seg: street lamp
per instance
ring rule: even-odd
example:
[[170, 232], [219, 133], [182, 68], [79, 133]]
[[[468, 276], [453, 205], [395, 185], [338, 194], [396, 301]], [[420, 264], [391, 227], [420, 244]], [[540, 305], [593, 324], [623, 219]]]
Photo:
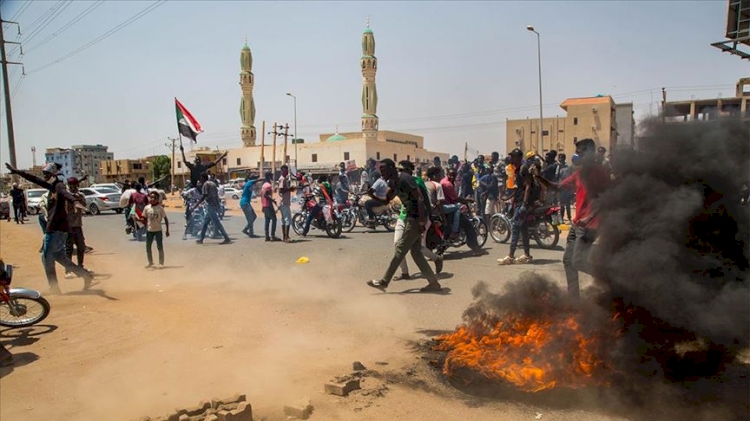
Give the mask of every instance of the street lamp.
[[531, 25], [527, 25], [527, 30], [536, 34], [537, 35], [538, 51], [538, 64], [539, 86], [539, 110], [540, 114], [538, 131], [539, 133], [539, 153], [543, 154], [543, 114], [542, 91], [541, 61], [541, 58], [540, 33]]
[[286, 95], [292, 97], [294, 101], [294, 135], [293, 140], [294, 144], [295, 162], [295, 170], [296, 170], [298, 166], [297, 155], [297, 145], [298, 141], [297, 124], [297, 117], [296, 96], [289, 92], [287, 92]]

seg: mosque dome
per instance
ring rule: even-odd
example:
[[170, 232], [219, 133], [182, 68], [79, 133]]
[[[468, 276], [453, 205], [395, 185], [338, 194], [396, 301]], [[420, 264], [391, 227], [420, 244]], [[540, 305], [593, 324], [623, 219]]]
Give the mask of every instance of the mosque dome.
[[327, 142], [343, 141], [347, 140], [347, 138], [337, 133], [331, 136], [326, 139]]

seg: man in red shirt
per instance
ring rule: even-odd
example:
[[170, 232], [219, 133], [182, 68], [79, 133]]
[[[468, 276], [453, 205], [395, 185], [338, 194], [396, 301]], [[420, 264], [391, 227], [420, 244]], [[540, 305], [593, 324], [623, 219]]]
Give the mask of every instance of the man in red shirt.
[[597, 236], [599, 214], [593, 202], [607, 187], [610, 179], [607, 169], [596, 160], [596, 146], [594, 140], [586, 138], [576, 143], [576, 154], [580, 156], [581, 167], [561, 182], [556, 184], [539, 176], [539, 180], [549, 188], [575, 190], [576, 200], [576, 214], [568, 234], [563, 260], [568, 288], [569, 295], [576, 300], [580, 299], [579, 276], [578, 271], [592, 273], [588, 261], [591, 247]]

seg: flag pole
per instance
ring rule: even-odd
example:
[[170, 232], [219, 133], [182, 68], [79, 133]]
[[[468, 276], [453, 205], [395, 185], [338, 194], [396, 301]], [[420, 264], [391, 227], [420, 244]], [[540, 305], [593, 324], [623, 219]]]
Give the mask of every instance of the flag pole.
[[262, 177], [264, 172], [265, 166], [265, 121], [262, 121], [261, 145], [261, 152], [260, 167], [259, 172], [261, 177]]

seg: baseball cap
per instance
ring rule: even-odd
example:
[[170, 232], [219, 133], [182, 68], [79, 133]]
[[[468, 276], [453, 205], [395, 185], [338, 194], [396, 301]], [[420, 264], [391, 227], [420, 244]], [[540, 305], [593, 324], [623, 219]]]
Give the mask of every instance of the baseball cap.
[[528, 159], [534, 158], [537, 154], [534, 150], [531, 150], [526, 153], [525, 158]]

